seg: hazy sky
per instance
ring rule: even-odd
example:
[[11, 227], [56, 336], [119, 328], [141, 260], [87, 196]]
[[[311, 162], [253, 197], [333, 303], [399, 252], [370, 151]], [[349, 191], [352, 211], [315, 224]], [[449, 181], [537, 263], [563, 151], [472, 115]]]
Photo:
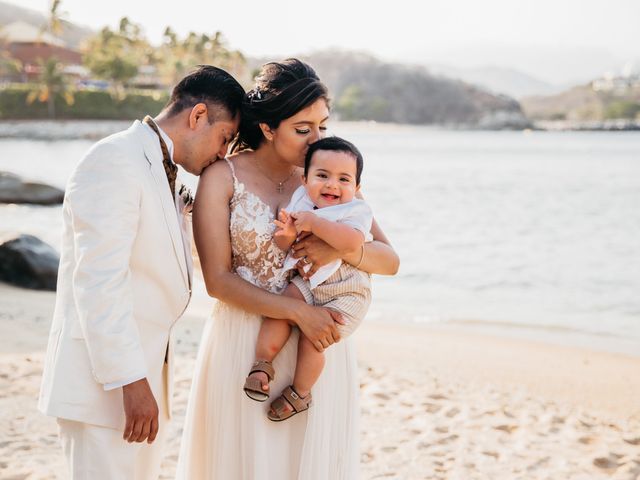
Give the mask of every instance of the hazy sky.
[[[249, 55], [280, 57], [330, 47], [367, 51], [381, 58], [425, 64], [442, 64], [458, 67], [497, 66], [512, 67], [550, 82], [561, 83], [586, 80], [610, 70], [619, 69], [630, 60], [640, 61], [640, 0], [392, 0], [383, 2], [355, 0], [326, 0], [322, 3], [286, 0], [256, 1], [208, 1], [186, 0], [161, 2], [144, 0], [62, 0], [62, 9], [71, 21], [96, 28], [106, 25], [115, 26], [122, 15], [142, 25], [150, 41], [159, 42], [165, 26], [170, 24], [177, 33], [222, 31], [230, 47], [238, 49]], [[8, 0], [13, 3], [41, 11], [47, 10], [50, 0]]]

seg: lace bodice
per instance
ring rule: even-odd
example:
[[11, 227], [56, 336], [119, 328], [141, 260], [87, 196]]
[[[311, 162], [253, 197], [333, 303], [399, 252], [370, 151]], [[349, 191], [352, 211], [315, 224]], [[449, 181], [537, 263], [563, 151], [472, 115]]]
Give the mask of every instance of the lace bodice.
[[246, 189], [245, 185], [237, 179], [233, 165], [230, 161], [226, 159], [233, 177], [234, 192], [230, 202], [230, 235], [232, 250], [232, 268], [239, 276], [255, 285], [272, 292], [278, 293], [286, 286], [287, 280], [286, 272], [282, 272], [282, 264], [285, 257], [285, 252], [281, 251], [273, 241], [273, 234], [276, 228], [273, 222], [275, 218], [269, 206], [265, 203], [255, 194]]

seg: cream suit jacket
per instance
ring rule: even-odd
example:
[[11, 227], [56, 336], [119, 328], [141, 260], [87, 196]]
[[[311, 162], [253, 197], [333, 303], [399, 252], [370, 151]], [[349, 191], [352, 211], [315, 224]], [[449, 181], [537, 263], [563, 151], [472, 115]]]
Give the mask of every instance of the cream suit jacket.
[[[122, 388], [105, 391], [104, 385], [119, 382], [138, 376], [146, 376], [156, 399], [165, 393], [170, 416], [172, 389], [172, 328], [190, 301], [192, 268], [187, 221], [177, 198], [171, 198], [158, 138], [146, 125], [137, 121], [127, 130], [113, 135], [95, 144], [76, 167], [69, 180], [63, 205], [64, 227], [54, 315], [48, 343], [38, 408], [47, 415], [113, 428], [125, 428]], [[163, 365], [167, 361], [167, 378], [163, 378]]]

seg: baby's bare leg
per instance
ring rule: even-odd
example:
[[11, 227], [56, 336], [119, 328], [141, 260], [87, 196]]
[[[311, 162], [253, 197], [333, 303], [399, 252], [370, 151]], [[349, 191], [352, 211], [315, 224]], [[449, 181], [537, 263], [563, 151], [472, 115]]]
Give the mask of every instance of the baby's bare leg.
[[[255, 356], [256, 360], [263, 360], [271, 362], [285, 345], [291, 333], [291, 326], [288, 320], [284, 319], [276, 319], [268, 317], [264, 317], [259, 333], [256, 347]], [[304, 301], [304, 297], [295, 285], [289, 284], [282, 294], [294, 298], [300, 299]], [[256, 372], [250, 375], [260, 379], [264, 392], [269, 390], [267, 374], [260, 372]]]
[[305, 397], [309, 394], [312, 387], [318, 379], [324, 367], [325, 363], [324, 353], [318, 352], [313, 345], [304, 335], [300, 334], [298, 346], [298, 351], [297, 362], [294, 379], [294, 389], [301, 397]]

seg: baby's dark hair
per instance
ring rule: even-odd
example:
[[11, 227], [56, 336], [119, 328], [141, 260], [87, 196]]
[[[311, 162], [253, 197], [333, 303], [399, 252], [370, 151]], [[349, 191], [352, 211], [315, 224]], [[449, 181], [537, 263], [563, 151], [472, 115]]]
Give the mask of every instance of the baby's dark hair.
[[337, 136], [332, 136], [321, 139], [313, 143], [309, 146], [305, 157], [304, 173], [305, 179], [308, 175], [308, 173], [312, 160], [313, 154], [319, 150], [343, 152], [352, 155], [356, 161], [356, 185], [360, 185], [361, 176], [363, 168], [363, 157], [360, 151], [350, 142]]

